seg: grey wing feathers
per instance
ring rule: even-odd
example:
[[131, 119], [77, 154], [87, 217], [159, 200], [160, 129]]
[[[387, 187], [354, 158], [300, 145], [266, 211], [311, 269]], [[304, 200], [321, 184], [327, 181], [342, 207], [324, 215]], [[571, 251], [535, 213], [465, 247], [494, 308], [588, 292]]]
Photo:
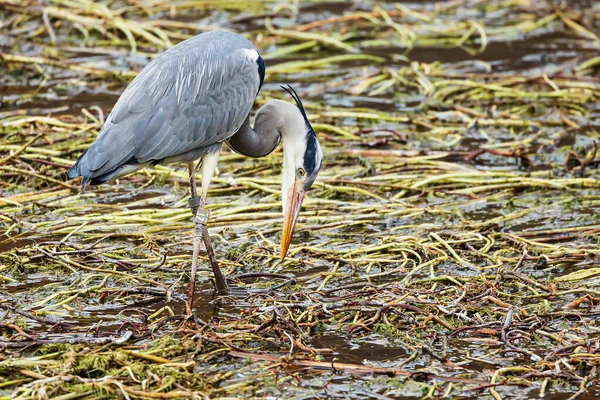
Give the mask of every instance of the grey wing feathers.
[[256, 58], [252, 59], [254, 46], [242, 36], [233, 33], [218, 31], [199, 35], [179, 44], [162, 54], [145, 67], [127, 88], [117, 102], [96, 140], [80, 158], [69, 172], [69, 176], [83, 175], [85, 179], [104, 181], [111, 178], [118, 169], [128, 164], [145, 164], [159, 161], [221, 142], [234, 134], [248, 116], [261, 83]]

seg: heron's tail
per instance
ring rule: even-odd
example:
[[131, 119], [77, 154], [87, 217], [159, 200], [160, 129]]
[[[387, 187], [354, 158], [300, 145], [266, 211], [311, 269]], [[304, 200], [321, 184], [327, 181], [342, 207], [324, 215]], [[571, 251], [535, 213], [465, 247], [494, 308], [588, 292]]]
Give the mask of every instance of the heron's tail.
[[143, 163], [138, 163], [136, 159], [133, 157], [125, 163], [107, 172], [99, 174], [88, 170], [84, 167], [82, 172], [81, 162], [89, 149], [83, 152], [76, 161], [74, 165], [69, 169], [68, 174], [69, 178], [73, 179], [79, 176], [83, 176], [82, 183], [82, 190], [85, 189], [88, 184], [93, 185], [99, 185], [113, 179], [117, 179], [130, 174], [152, 163], [149, 162]]
[[[68, 177], [72, 179], [82, 175], [81, 171], [80, 170], [80, 162], [87, 152], [87, 148], [78, 158], [74, 164], [68, 171]], [[82, 182], [82, 191], [86, 187], [90, 179], [90, 178], [84, 176]]]
[[106, 173], [99, 175], [94, 175], [94, 173], [90, 171], [85, 172], [85, 168], [83, 172], [81, 163], [89, 149], [86, 149], [79, 157], [74, 164], [68, 171], [68, 177], [72, 179], [81, 176], [83, 177], [82, 182], [82, 190], [84, 190], [88, 184], [93, 185], [98, 185], [103, 183], [115, 177], [122, 168], [123, 167], [119, 167]]

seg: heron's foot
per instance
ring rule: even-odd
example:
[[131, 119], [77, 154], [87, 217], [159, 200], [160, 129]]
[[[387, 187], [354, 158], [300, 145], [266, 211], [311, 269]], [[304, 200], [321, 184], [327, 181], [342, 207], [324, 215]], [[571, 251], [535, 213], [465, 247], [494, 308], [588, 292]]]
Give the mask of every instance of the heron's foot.
[[296, 280], [294, 276], [280, 274], [264, 273], [250, 273], [236, 276], [231, 279], [240, 280], [254, 278], [266, 278], [270, 280], [277, 279], [283, 282], [268, 287], [260, 288], [232, 285], [227, 285], [225, 290], [216, 288], [216, 295], [221, 296], [231, 296], [236, 297], [247, 296], [253, 294], [269, 294], [287, 285], [295, 284]]
[[245, 297], [251, 294], [250, 290], [246, 287], [234, 285], [227, 285], [226, 289], [219, 289], [216, 287], [214, 279], [209, 279], [213, 285], [215, 291], [215, 295], [218, 296], [244, 297]]

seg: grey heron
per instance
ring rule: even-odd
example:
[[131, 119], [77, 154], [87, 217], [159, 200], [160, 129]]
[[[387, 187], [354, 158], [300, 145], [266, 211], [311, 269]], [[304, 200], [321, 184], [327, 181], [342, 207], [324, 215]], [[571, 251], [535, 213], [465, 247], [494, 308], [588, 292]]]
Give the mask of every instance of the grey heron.
[[[223, 31], [213, 31], [190, 38], [165, 51], [146, 65], [120, 96], [95, 140], [79, 157], [68, 173], [69, 178], [83, 177], [82, 186], [100, 184], [122, 177], [147, 166], [170, 163], [184, 163], [188, 165], [191, 196], [189, 202], [195, 225], [193, 236], [193, 253], [188, 312], [191, 312], [201, 238], [204, 242], [214, 275], [217, 293], [228, 293], [230, 289], [217, 264], [206, 227], [208, 216], [204, 209], [209, 183], [216, 167], [222, 143], [227, 142], [234, 151], [252, 157], [261, 157], [269, 154], [283, 141], [282, 201], [284, 220], [281, 247], [281, 260], [286, 256], [304, 196], [316, 178], [321, 166], [322, 150], [300, 99], [291, 86], [283, 87], [293, 98], [295, 105], [281, 100], [270, 100], [258, 110], [253, 127], [250, 122], [250, 111], [264, 81], [265, 64], [257, 49], [251, 42], [239, 34]], [[202, 171], [201, 196], [196, 193], [195, 172], [198, 168]]]

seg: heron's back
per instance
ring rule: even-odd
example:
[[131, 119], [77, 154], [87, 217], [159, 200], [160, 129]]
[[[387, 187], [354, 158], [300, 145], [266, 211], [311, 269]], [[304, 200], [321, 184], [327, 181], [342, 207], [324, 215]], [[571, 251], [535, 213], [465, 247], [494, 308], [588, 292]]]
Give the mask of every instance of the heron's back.
[[264, 78], [264, 64], [253, 44], [240, 35], [230, 32], [216, 31], [199, 35], [184, 41], [163, 53], [149, 63], [129, 85], [118, 100], [96, 140], [79, 158], [69, 172], [69, 177], [84, 176], [83, 184], [97, 184], [132, 172], [151, 163], [190, 161], [218, 148], [221, 142], [234, 134], [240, 127], [248, 115]]

